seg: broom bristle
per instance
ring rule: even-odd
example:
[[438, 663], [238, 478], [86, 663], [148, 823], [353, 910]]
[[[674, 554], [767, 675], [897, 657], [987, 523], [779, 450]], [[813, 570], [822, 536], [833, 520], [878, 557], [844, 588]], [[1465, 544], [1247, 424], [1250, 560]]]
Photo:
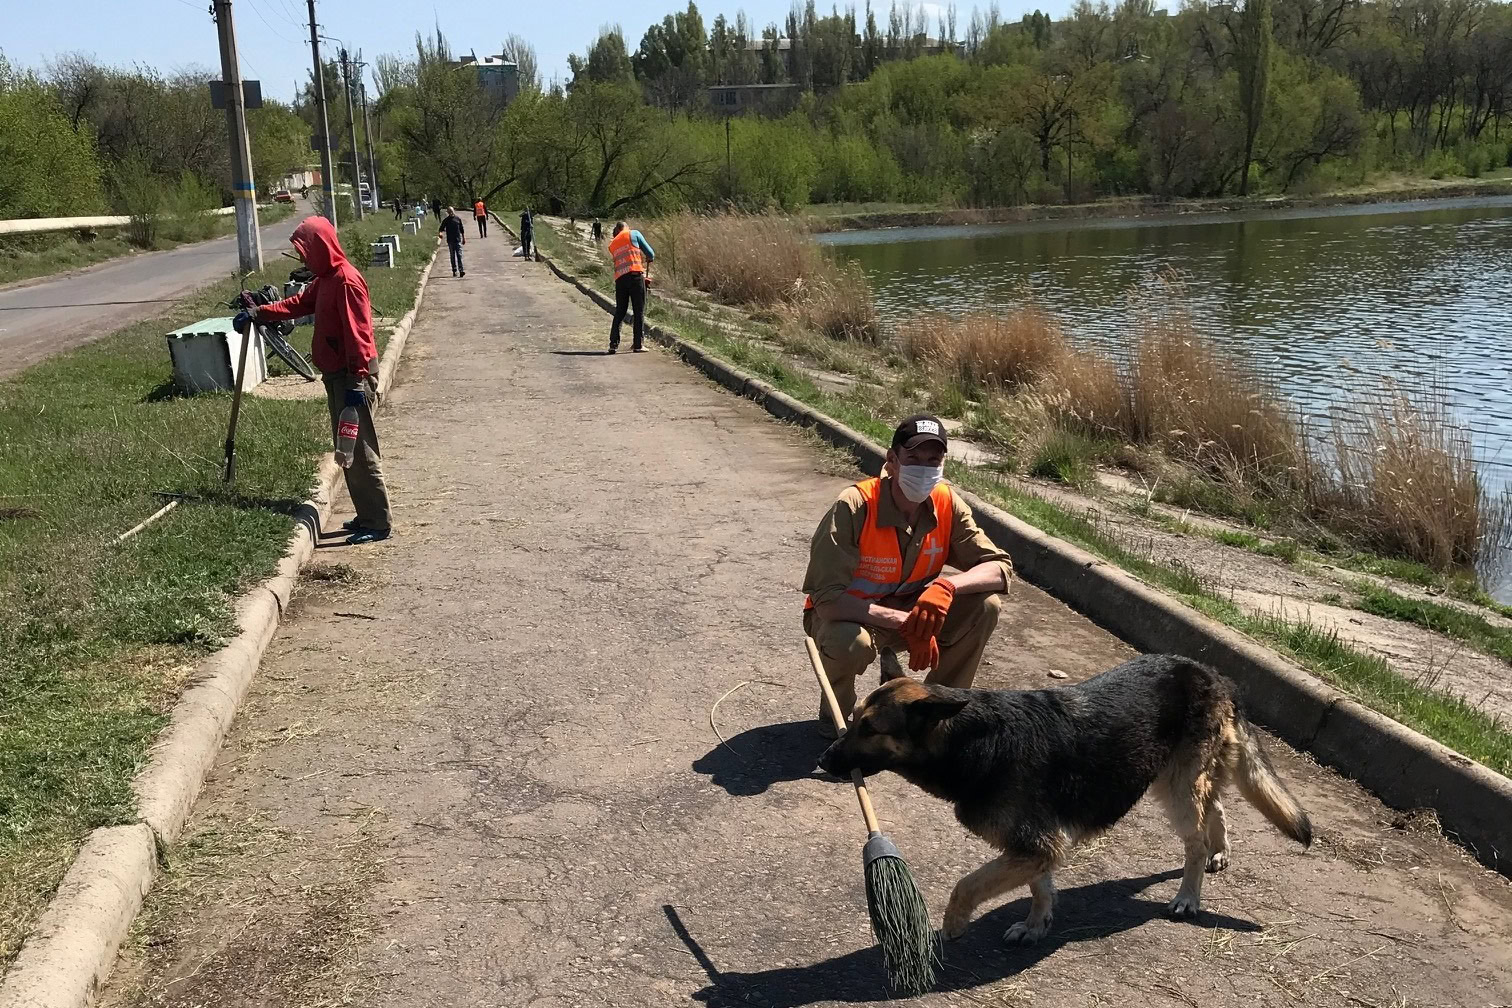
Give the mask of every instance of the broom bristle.
[[939, 939], [931, 925], [927, 906], [905, 862], [899, 856], [883, 855], [866, 860], [865, 879], [869, 910], [874, 933], [881, 947], [889, 986], [894, 993], [912, 996], [923, 994], [934, 986]]

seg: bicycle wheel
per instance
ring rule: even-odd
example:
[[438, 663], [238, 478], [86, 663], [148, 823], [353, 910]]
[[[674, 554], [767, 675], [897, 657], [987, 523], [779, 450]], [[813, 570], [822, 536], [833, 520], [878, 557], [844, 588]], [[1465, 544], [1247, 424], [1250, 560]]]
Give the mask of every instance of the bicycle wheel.
[[262, 332], [265, 344], [295, 371], [310, 381], [316, 380], [317, 376], [315, 371], [308, 361], [271, 326], [264, 326]]

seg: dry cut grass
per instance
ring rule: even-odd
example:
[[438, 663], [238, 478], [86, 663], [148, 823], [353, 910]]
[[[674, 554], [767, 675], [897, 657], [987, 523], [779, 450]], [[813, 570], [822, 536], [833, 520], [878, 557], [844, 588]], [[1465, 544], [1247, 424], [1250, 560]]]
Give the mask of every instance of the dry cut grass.
[[824, 254], [799, 225], [785, 217], [729, 213], [703, 214], [684, 212], [665, 217], [649, 230], [658, 253], [658, 261], [676, 284], [706, 292], [724, 303], [752, 307], [775, 308], [803, 328], [837, 339], [875, 341], [879, 330], [878, 317], [865, 279], [858, 269], [845, 269]]

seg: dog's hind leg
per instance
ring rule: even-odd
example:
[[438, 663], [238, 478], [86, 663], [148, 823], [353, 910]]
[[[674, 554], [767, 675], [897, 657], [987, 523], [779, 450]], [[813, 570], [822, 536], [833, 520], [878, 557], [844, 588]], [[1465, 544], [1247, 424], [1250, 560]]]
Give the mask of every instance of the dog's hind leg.
[[1056, 890], [1052, 871], [1048, 870], [1030, 880], [1029, 885], [1032, 897], [1029, 914], [1025, 921], [1015, 923], [1005, 932], [1004, 939], [1009, 944], [1033, 944], [1046, 934], [1052, 924]]
[[984, 902], [1048, 874], [1053, 866], [1052, 859], [1042, 856], [1026, 856], [1015, 854], [1003, 854], [960, 879], [953, 890], [943, 920], [942, 933], [947, 940], [957, 938], [964, 933], [976, 908]]
[[1210, 802], [1206, 811], [1205, 824], [1206, 843], [1208, 855], [1206, 872], [1215, 873], [1225, 870], [1230, 864], [1230, 850], [1224, 809], [1220, 800], [1215, 797]]
[[1199, 908], [1205, 870], [1209, 862], [1208, 832], [1205, 814], [1211, 800], [1216, 798], [1210, 778], [1199, 769], [1196, 773], [1182, 773], [1179, 768], [1164, 781], [1159, 794], [1177, 834], [1182, 838], [1185, 854], [1183, 879], [1177, 894], [1168, 906], [1171, 916], [1178, 918], [1193, 917]]

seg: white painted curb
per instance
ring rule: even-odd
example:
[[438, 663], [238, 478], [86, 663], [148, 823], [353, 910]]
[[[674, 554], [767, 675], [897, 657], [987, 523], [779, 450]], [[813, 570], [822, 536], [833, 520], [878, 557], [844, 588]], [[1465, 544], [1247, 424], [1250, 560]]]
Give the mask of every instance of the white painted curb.
[[[147, 764], [131, 782], [141, 820], [135, 824], [95, 829], [85, 841], [58, 890], [0, 984], [0, 1008], [86, 1008], [93, 1003], [156, 875], [156, 851], [177, 841], [292, 594], [299, 570], [313, 553], [318, 531], [329, 513], [339, 468], [328, 455], [319, 467], [313, 489], [275, 575], [243, 596], [237, 606], [239, 632], [231, 642], [199, 663], [195, 685], [186, 690], [172, 711], [170, 723], [150, 751]], [[379, 392], [388, 392], [421, 302], [439, 247], [423, 271], [412, 308], [397, 323], [380, 362]]]

